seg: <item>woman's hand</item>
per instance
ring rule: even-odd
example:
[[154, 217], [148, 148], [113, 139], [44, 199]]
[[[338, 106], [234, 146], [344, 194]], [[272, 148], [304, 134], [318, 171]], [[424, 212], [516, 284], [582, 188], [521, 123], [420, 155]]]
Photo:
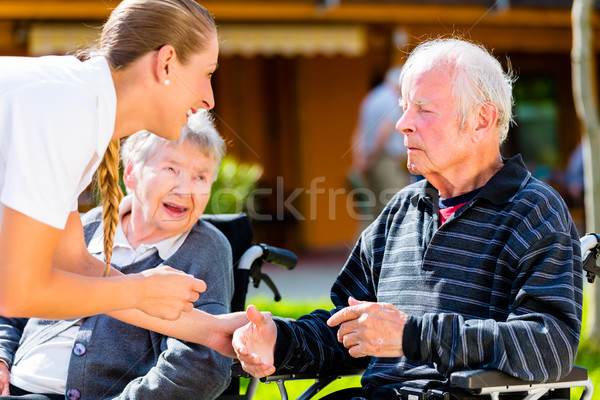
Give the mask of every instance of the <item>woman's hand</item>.
[[9, 396], [10, 394], [9, 388], [10, 380], [10, 373], [8, 367], [5, 363], [0, 361], [0, 396]]
[[248, 320], [245, 312], [237, 312], [213, 316], [215, 320], [214, 322], [210, 322], [206, 329], [211, 331], [206, 343], [202, 343], [205, 345], [228, 357], [235, 358], [236, 356], [235, 352], [232, 346], [232, 339], [234, 331], [248, 323]]
[[198, 300], [200, 294], [206, 290], [206, 286], [205, 282], [183, 272], [167, 266], [160, 266], [155, 268], [144, 271], [136, 275], [142, 278], [138, 280], [136, 295], [137, 300], [136, 304], [138, 309], [149, 315], [169, 320], [175, 320], [180, 318], [183, 314], [192, 310], [194, 302]]

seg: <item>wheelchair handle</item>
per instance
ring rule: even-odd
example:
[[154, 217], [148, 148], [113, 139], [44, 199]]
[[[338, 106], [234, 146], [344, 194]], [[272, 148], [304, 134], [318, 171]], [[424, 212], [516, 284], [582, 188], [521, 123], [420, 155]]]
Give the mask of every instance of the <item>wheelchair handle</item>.
[[581, 246], [582, 258], [585, 258], [586, 252], [591, 250], [595, 248], [600, 242], [600, 236], [594, 233], [588, 233], [580, 239], [581, 243]]
[[269, 246], [265, 244], [258, 244], [263, 250], [263, 254], [262, 258], [265, 262], [279, 265], [289, 270], [294, 269], [296, 265], [298, 260], [295, 254], [287, 250], [275, 247]]
[[600, 236], [595, 233], [589, 233], [580, 239], [583, 265], [583, 269], [586, 273], [586, 277], [589, 283], [594, 283], [596, 276], [600, 275], [600, 268], [598, 265], [598, 260], [600, 256], [599, 248], [600, 240]]

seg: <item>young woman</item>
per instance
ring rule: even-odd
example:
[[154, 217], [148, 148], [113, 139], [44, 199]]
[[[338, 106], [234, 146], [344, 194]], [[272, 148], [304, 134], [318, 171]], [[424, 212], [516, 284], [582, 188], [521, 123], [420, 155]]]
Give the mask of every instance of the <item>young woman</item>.
[[[180, 338], [205, 344], [218, 339], [210, 336], [206, 326], [215, 323], [214, 317], [192, 310], [192, 304], [206, 288], [203, 282], [166, 266], [139, 274], [122, 275], [91, 256], [85, 247], [81, 222], [76, 208], [78, 195], [90, 182], [97, 167], [103, 196], [107, 261], [109, 265], [120, 194], [118, 186], [118, 140], [145, 128], [167, 139], [178, 139], [189, 114], [200, 108], [209, 109], [214, 105], [211, 77], [217, 66], [218, 46], [215, 24], [210, 14], [193, 0], [124, 0], [113, 12], [103, 28], [99, 47], [85, 62], [69, 56], [32, 58], [0, 58], [0, 314], [5, 316], [55, 318], [63, 319], [119, 311], [111, 315], [138, 326], [177, 336], [172, 320], [185, 316], [188, 325], [179, 321], [176, 325], [181, 331]], [[199, 327], [202, 334], [188, 332]]]

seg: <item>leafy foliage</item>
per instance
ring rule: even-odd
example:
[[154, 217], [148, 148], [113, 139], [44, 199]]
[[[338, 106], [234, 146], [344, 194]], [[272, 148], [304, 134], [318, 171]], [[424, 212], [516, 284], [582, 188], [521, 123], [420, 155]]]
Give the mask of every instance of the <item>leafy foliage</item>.
[[248, 210], [250, 202], [253, 201], [251, 194], [258, 186], [258, 182], [263, 172], [263, 168], [259, 164], [253, 163], [242, 163], [231, 156], [225, 156], [222, 161], [217, 180], [213, 183], [211, 195], [209, 202], [205, 210], [205, 214], [234, 213], [243, 212]]

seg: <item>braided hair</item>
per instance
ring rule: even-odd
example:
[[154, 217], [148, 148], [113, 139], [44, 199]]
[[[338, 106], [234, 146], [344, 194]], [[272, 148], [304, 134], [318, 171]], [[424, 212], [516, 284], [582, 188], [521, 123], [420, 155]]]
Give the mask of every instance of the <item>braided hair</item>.
[[104, 234], [104, 249], [105, 259], [107, 264], [103, 276], [105, 277], [110, 275], [110, 262], [112, 255], [112, 249], [116, 230], [119, 220], [119, 205], [123, 195], [119, 182], [119, 152], [120, 144], [118, 140], [111, 141], [97, 170], [97, 180], [101, 195], [103, 211], [102, 215]]

